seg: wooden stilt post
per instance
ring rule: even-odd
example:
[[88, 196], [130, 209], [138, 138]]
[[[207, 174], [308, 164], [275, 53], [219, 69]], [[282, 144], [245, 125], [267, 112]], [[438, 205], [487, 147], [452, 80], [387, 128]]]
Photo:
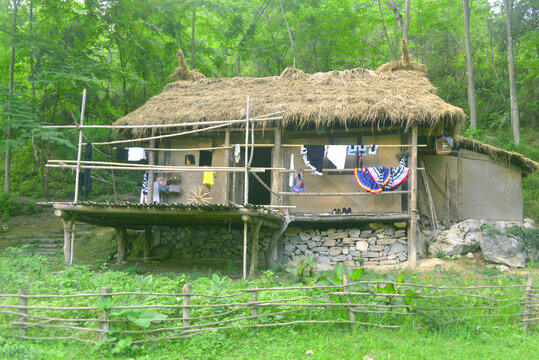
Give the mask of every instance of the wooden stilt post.
[[124, 228], [115, 228], [117, 243], [118, 247], [117, 262], [118, 266], [126, 263], [127, 241], [127, 236], [126, 229]]
[[75, 227], [76, 222], [74, 215], [65, 213], [66, 212], [61, 212], [60, 215], [62, 222], [64, 230], [64, 244], [63, 248], [65, 265], [70, 266], [72, 265], [73, 257], [73, 247]]
[[[282, 139], [281, 128], [274, 129], [274, 143], [272, 161], [272, 168], [278, 168], [282, 167], [282, 159], [281, 148]], [[282, 179], [279, 171], [273, 169], [272, 174], [272, 183], [271, 187], [273, 192], [278, 193], [282, 191], [281, 184], [282, 186]], [[271, 197], [271, 205], [282, 205], [282, 202], [279, 196], [272, 194]]]
[[258, 240], [259, 235], [259, 231], [261, 227], [262, 223], [261, 221], [256, 221], [255, 223], [251, 223], [251, 242], [252, 240], [251, 249], [251, 262], [249, 274], [249, 278], [254, 278], [258, 264], [259, 252]]
[[417, 213], [417, 147], [418, 127], [417, 123], [412, 123], [412, 146], [410, 160], [410, 191], [409, 212], [410, 218], [408, 234], [408, 262], [410, 268], [415, 269], [417, 265], [417, 247], [416, 243], [417, 235], [417, 227], [416, 223]]
[[143, 250], [143, 257], [144, 261], [148, 261], [149, 260], [151, 255], [152, 235], [152, 227], [148, 225], [145, 229], [145, 238]]
[[[75, 189], [74, 201], [75, 205], [78, 201], [79, 189], [80, 162], [81, 158], [82, 140], [82, 127], [79, 127], [79, 140], [78, 145], [77, 164], [76, 168]], [[80, 126], [83, 126], [84, 113], [85, 109], [86, 95], [86, 89], [84, 89], [83, 92], [83, 96], [81, 108]]]

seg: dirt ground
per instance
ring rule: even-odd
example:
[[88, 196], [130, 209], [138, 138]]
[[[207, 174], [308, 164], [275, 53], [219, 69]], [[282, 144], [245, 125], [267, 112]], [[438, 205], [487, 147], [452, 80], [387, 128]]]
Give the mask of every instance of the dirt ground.
[[[115, 234], [114, 229], [94, 226], [84, 224], [78, 226], [75, 239], [75, 250], [74, 254], [75, 262], [99, 266], [106, 264], [108, 268], [127, 270], [137, 273], [174, 273], [193, 272], [203, 274], [218, 271], [226, 273], [230, 276], [241, 277], [241, 263], [237, 262], [233, 263], [225, 259], [170, 259], [159, 261], [144, 262], [142, 258], [128, 256], [126, 265], [117, 265], [114, 256], [116, 249]], [[17, 237], [21, 235], [58, 231], [62, 230], [62, 221], [54, 215], [52, 209], [45, 208], [40, 214], [28, 216], [18, 216], [11, 218], [8, 222], [3, 224], [4, 232], [0, 233], [0, 251], [9, 246], [18, 246]], [[418, 260], [416, 271], [423, 272], [429, 272], [433, 270], [450, 270], [463, 274], [484, 269], [484, 271], [494, 270], [495, 265], [486, 263], [478, 251], [472, 259], [463, 256], [458, 259], [444, 259], [434, 258]], [[404, 262], [399, 264], [371, 267], [370, 270], [381, 273], [392, 272], [408, 269], [408, 263]], [[519, 269], [509, 269], [508, 272], [523, 275], [539, 276], [539, 270], [536, 266], [528, 267]]]

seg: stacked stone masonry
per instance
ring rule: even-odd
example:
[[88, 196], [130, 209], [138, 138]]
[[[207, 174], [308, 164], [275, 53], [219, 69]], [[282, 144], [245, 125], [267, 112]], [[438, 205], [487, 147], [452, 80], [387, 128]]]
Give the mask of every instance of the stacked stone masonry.
[[[294, 227], [289, 227], [284, 234], [283, 243], [283, 262], [297, 261], [298, 257], [304, 259], [313, 256], [318, 263], [331, 266], [341, 262], [349, 266], [356, 267], [364, 265], [383, 265], [400, 263], [407, 259], [407, 245], [406, 222], [390, 224], [371, 223], [359, 228], [338, 229], [334, 228], [322, 229], [305, 229]], [[171, 253], [172, 257], [183, 259], [218, 258], [228, 259], [234, 262], [242, 261], [243, 249], [243, 234], [242, 230], [225, 227], [192, 227], [174, 228], [162, 227], [155, 230], [153, 245], [166, 244], [173, 249]], [[272, 234], [268, 231], [261, 230], [259, 240], [259, 262], [262, 267], [265, 263], [265, 254]], [[250, 258], [250, 240], [249, 238], [248, 254]]]
[[284, 247], [285, 262], [295, 260], [298, 256], [303, 259], [312, 256], [321, 264], [333, 266], [341, 261], [351, 267], [359, 267], [363, 265], [384, 265], [401, 263], [407, 259], [407, 244], [406, 223], [397, 223], [390, 225], [386, 225], [378, 223], [372, 223], [362, 228], [356, 228], [340, 229], [330, 228], [326, 230], [290, 228], [285, 232]]

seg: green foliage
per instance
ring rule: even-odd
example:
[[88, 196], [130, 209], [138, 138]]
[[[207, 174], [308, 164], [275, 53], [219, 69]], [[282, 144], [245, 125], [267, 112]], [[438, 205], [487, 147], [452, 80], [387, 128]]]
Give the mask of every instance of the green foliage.
[[520, 226], [513, 226], [506, 231], [513, 235], [522, 239], [525, 249], [530, 253], [539, 253], [539, 228], [535, 228], [525, 229]]
[[40, 206], [35, 203], [35, 201], [19, 198], [13, 193], [7, 193], [4, 191], [0, 191], [0, 219], [3, 221], [7, 221], [11, 216], [18, 215], [31, 215], [39, 213], [41, 210]]

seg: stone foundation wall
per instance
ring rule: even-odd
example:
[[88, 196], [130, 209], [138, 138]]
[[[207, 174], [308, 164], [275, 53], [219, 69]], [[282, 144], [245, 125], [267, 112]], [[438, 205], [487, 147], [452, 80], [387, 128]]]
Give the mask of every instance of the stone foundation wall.
[[[397, 264], [407, 259], [407, 245], [406, 222], [388, 224], [374, 223], [366, 224], [362, 227], [339, 229], [334, 228], [322, 229], [311, 229], [291, 227], [286, 230], [283, 240], [283, 263], [297, 261], [299, 255], [303, 260], [312, 255], [320, 265], [330, 268], [341, 261], [352, 267], [359, 267], [365, 265], [378, 265]], [[154, 249], [161, 244], [167, 244], [171, 249], [170, 256], [178, 259], [221, 258], [230, 260], [234, 262], [241, 262], [243, 255], [243, 231], [238, 229], [232, 229], [224, 227], [187, 227], [177, 228], [161, 227], [155, 229], [153, 245]], [[266, 230], [261, 230], [259, 240], [259, 263], [261, 267], [265, 267], [265, 253], [270, 241], [271, 233]], [[248, 249], [248, 256], [250, 257], [251, 243], [249, 238]]]
[[326, 230], [303, 230], [299, 228], [290, 228], [285, 232], [284, 247], [285, 261], [296, 260], [298, 256], [304, 257], [313, 256], [319, 264], [333, 266], [341, 261], [352, 267], [359, 267], [363, 265], [383, 265], [400, 263], [407, 259], [407, 245], [406, 222], [390, 224], [372, 223], [360, 228], [337, 229], [332, 227]]

